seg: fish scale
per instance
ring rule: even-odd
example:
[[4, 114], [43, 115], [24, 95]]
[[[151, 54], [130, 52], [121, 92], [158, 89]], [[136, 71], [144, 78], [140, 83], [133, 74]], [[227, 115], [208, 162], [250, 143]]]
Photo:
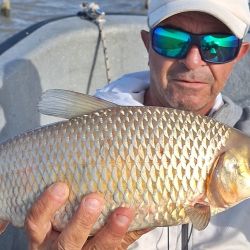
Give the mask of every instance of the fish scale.
[[56, 181], [64, 181], [70, 185], [70, 195], [67, 205], [57, 212], [54, 221], [55, 228], [62, 230], [76, 209], [83, 195], [96, 191], [103, 193], [107, 203], [98, 222], [95, 226], [92, 233], [96, 231], [105, 221], [106, 216], [114, 209], [121, 205], [136, 207], [136, 216], [129, 230], [153, 226], [175, 225], [189, 221], [184, 209], [188, 202], [205, 193], [205, 181], [215, 159], [226, 144], [231, 132], [229, 128], [208, 118], [195, 115], [191, 113], [170, 109], [154, 107], [114, 107], [116, 108], [105, 109], [66, 121], [44, 127], [24, 134], [1, 145], [0, 150], [0, 218], [11, 222], [16, 226], [23, 226], [26, 213], [38, 196], [50, 185]]

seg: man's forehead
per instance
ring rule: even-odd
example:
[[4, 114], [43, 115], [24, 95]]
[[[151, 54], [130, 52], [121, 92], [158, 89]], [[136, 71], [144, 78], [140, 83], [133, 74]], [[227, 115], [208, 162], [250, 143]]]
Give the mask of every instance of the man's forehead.
[[230, 32], [229, 28], [222, 22], [218, 19], [213, 16], [203, 12], [199, 12], [192, 11], [188, 12], [185, 12], [174, 15], [162, 21], [159, 25], [163, 26], [167, 25], [171, 25], [185, 28], [186, 26], [189, 27], [199, 27], [202, 29], [208, 27], [206, 28], [214, 29], [218, 31]]

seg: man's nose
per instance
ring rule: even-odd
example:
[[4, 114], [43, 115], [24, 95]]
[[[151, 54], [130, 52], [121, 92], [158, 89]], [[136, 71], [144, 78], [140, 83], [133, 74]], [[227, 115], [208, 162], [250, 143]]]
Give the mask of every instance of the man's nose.
[[206, 64], [206, 62], [202, 60], [199, 50], [197, 46], [192, 46], [188, 52], [185, 58], [180, 60], [189, 70], [193, 70], [199, 67], [207, 65]]

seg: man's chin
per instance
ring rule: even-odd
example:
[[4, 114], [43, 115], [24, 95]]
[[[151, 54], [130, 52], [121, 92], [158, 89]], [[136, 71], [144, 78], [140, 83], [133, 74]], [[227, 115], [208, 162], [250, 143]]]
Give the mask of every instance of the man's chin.
[[189, 111], [200, 114], [202, 113], [206, 113], [205, 109], [205, 105], [198, 102], [193, 102], [189, 99], [190, 100], [180, 100], [182, 101], [172, 100], [174, 101], [170, 102], [170, 106], [173, 108], [181, 110]]

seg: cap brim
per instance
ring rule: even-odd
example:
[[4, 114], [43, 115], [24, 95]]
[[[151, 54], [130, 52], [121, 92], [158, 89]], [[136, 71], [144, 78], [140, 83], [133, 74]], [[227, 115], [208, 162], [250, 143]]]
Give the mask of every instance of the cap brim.
[[[163, 6], [150, 13], [149, 20], [149, 27], [153, 27], [157, 25], [162, 21], [167, 18], [176, 14], [183, 13], [181, 12], [196, 11], [203, 12], [211, 15], [215, 17], [219, 20], [223, 22], [237, 37], [241, 39], [245, 36], [248, 30], [248, 23], [238, 18], [225, 8], [219, 5], [215, 7], [215, 4], [207, 2], [205, 4], [203, 3], [191, 0], [187, 0], [185, 1], [173, 2]], [[250, 20], [247, 21], [250, 23]]]

